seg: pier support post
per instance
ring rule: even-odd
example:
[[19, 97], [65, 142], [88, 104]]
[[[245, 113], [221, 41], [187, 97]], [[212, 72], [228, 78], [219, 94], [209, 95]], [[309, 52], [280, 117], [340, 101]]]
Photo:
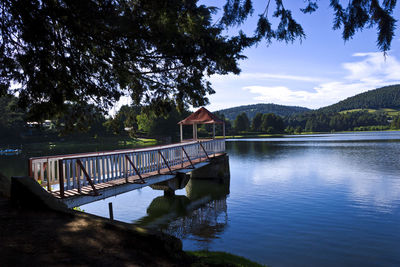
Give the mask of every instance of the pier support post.
[[210, 164], [207, 165], [203, 167], [193, 170], [190, 175], [192, 180], [193, 179], [209, 179], [218, 180], [222, 182], [230, 178], [229, 157], [227, 154], [217, 157], [210, 158]]
[[112, 202], [110, 202], [108, 203], [109, 209], [109, 214], [110, 220], [114, 220], [113, 211], [113, 209]]

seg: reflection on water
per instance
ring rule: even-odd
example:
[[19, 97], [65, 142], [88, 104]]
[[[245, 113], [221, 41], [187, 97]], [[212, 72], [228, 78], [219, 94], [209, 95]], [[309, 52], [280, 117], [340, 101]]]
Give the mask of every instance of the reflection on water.
[[222, 199], [218, 200], [212, 200], [204, 205], [197, 208], [186, 216], [180, 217], [173, 221], [165, 228], [160, 228], [165, 232], [182, 239], [189, 239], [195, 242], [200, 249], [210, 249], [210, 245], [215, 239], [220, 237], [220, 234], [224, 231], [227, 226], [228, 221], [227, 206], [226, 199]]
[[228, 221], [226, 198], [229, 193], [229, 179], [222, 183], [211, 180], [195, 180], [191, 179], [185, 187], [186, 195], [164, 196], [160, 196], [153, 199], [147, 210], [147, 215], [134, 222], [141, 226], [149, 228], [156, 228], [182, 239], [190, 239], [196, 241], [201, 249], [209, 249], [208, 245], [224, 231]]

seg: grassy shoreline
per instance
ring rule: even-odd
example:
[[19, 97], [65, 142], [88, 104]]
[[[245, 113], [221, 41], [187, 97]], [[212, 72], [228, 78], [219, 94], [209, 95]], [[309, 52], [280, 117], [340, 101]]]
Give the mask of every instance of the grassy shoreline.
[[[400, 131], [400, 129], [388, 129], [386, 130], [382, 130], [376, 131], [378, 130], [362, 131], [347, 131], [327, 132], [304, 132], [296, 134], [289, 134], [285, 133], [279, 134], [257, 134], [251, 133], [245, 134], [247, 133], [242, 133], [235, 135], [229, 135], [225, 136], [226, 139], [233, 139], [254, 138], [277, 138], [287, 136], [292, 136], [313, 135], [322, 135], [331, 134], [350, 133], [354, 133], [375, 132], [387, 132]], [[224, 136], [216, 136], [217, 139], [222, 139], [223, 137]]]
[[235, 266], [239, 267], [243, 266], [250, 267], [261, 267], [265, 266], [250, 260], [244, 257], [229, 253], [225, 252], [217, 251], [212, 251], [201, 250], [197, 251], [184, 251], [189, 255], [195, 257], [196, 261], [192, 265], [193, 267], [198, 266]]

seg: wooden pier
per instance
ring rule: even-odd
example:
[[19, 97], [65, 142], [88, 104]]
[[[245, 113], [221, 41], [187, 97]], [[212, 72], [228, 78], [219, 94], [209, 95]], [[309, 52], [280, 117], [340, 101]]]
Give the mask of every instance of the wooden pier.
[[199, 140], [169, 145], [138, 149], [120, 150], [103, 152], [39, 157], [29, 159], [29, 175], [32, 177], [52, 194], [70, 207], [78, 206], [101, 199], [175, 178], [176, 174], [190, 172], [194, 169], [207, 165], [212, 157], [216, 157], [225, 154], [225, 139], [213, 139], [211, 140]]

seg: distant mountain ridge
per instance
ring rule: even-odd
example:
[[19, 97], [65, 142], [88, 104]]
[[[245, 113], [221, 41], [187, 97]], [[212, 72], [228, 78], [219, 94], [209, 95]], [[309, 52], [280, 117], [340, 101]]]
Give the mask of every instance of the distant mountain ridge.
[[292, 106], [279, 105], [270, 103], [266, 104], [259, 103], [261, 104], [256, 104], [239, 106], [220, 110], [217, 112], [224, 114], [224, 116], [230, 120], [234, 120], [239, 113], [245, 112], [250, 120], [258, 113], [273, 113], [280, 116], [285, 117], [283, 116], [288, 116], [309, 111], [312, 111], [309, 109], [304, 107]]
[[380, 109], [385, 108], [400, 109], [400, 84], [395, 85], [387, 86], [375, 89], [350, 97], [335, 104], [318, 109], [316, 112], [338, 112], [347, 110], [360, 109]]
[[269, 103], [270, 104], [257, 104], [238, 106], [217, 111], [223, 114], [230, 120], [234, 120], [238, 114], [245, 112], [250, 120], [258, 113], [272, 113], [284, 117], [304, 113], [310, 111], [314, 113], [339, 112], [348, 110], [367, 109], [375, 109], [377, 110], [386, 108], [400, 110], [400, 84], [396, 84], [367, 91], [348, 98], [338, 102], [338, 103], [321, 108], [316, 110], [312, 110], [304, 107], [294, 106], [288, 106]]

